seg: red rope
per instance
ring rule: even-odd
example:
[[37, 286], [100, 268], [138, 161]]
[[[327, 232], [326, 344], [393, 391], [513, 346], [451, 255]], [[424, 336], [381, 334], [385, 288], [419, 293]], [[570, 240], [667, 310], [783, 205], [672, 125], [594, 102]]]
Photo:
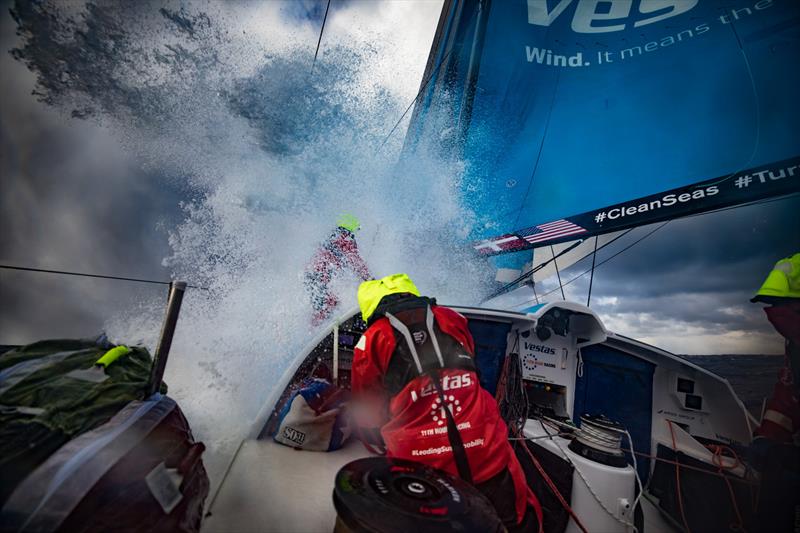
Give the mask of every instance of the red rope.
[[[523, 446], [525, 450], [551, 491], [556, 497], [564, 509], [567, 511], [578, 527], [583, 533], [588, 533], [587, 529], [580, 520], [561, 494], [555, 484], [546, 472], [538, 460], [532, 453], [528, 447], [526, 442], [523, 442]], [[542, 524], [540, 519], [540, 533], [542, 530]], [[515, 436], [518, 436], [515, 430], [514, 432]]]
[[509, 362], [510, 357], [506, 357], [503, 363], [503, 365], [498, 382], [496, 390], [495, 399], [498, 406], [503, 398], [504, 400], [507, 378], [507, 374]]
[[[724, 470], [729, 470], [738, 467], [741, 463], [739, 458], [735, 451], [729, 447], [721, 445], [707, 445], [706, 447], [713, 452], [712, 461], [719, 469], [719, 474], [722, 476], [726, 483], [731, 500], [737, 519], [736, 523], [731, 524], [731, 529], [738, 531], [746, 532], [743, 521], [733, 489], [728, 476], [724, 475]], [[736, 462], [731, 466], [725, 466], [723, 462], [723, 451], [728, 451]]]
[[[685, 514], [682, 499], [680, 479], [680, 465], [677, 461], [675, 470], [676, 476], [676, 490], [680, 513], [686, 533], [691, 533]], [[673, 449], [677, 460], [678, 452], [672, 422], [667, 419], [671, 435]]]
[[[745, 532], [744, 524], [730, 480], [729, 476], [725, 475], [724, 470], [733, 470], [741, 465], [740, 459], [734, 450], [727, 446], [721, 445], [706, 445], [706, 448], [713, 453], [712, 458], [712, 462], [718, 469], [717, 475], [723, 478], [727, 486], [732, 505], [738, 522], [731, 524], [732, 529]], [[690, 530], [686, 519], [682, 500], [679, 469], [682, 465], [676, 461], [676, 488], [679, 507], [685, 530], [690, 533]], [[670, 430], [673, 448], [677, 458], [678, 451], [672, 421], [667, 420]], [[735, 461], [733, 465], [725, 465], [723, 461], [723, 451], [729, 452], [729, 454]]]
[[[751, 486], [758, 486], [760, 483], [739, 478], [731, 478], [720, 473], [693, 466], [662, 458], [652, 455], [640, 452], [633, 452], [638, 456], [661, 462], [682, 467], [683, 469], [692, 470], [712, 476], [725, 477], [730, 480]], [[632, 450], [625, 448], [620, 448], [624, 451], [630, 453]]]

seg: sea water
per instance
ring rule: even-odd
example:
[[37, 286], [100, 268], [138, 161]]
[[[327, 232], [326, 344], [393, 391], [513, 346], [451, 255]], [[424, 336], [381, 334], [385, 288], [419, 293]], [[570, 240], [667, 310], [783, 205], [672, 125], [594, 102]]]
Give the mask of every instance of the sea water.
[[736, 393], [750, 413], [759, 421], [765, 398], [769, 398], [778, 379], [779, 370], [785, 365], [784, 357], [780, 355], [752, 355], [734, 354], [732, 355], [704, 355], [684, 356], [692, 362], [728, 380]]

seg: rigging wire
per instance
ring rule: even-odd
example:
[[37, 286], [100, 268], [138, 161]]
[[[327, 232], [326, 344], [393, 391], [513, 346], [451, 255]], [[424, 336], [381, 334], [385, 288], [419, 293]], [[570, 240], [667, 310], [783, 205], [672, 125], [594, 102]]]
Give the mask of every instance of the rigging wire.
[[554, 257], [554, 265], [555, 267], [558, 280], [560, 289], [561, 289], [562, 300], [566, 300], [560, 276], [560, 272], [557, 265], [557, 259], [556, 261], [553, 245], [550, 246], [551, 251], [551, 255], [555, 256]]
[[[638, 239], [632, 243], [595, 266], [598, 267], [604, 264], [618, 256], [650, 236], [671, 222], [667, 221]], [[587, 270], [562, 285], [567, 285], [591, 271], [591, 269], [587, 269]], [[543, 295], [543, 297], [548, 295], [559, 289], [555, 289]]]
[[324, 16], [322, 23], [318, 40], [312, 64], [312, 73], [318, 56], [318, 54], [327, 18], [331, 3], [331, 0], [328, 0]]
[[[668, 224], [671, 221], [666, 221], [658, 227], [646, 234], [613, 255], [596, 265], [598, 267], [606, 263], [634, 246]], [[564, 283], [560, 286], [563, 291], [563, 287], [570, 284], [591, 271], [591, 269], [588, 269]], [[541, 298], [542, 298], [559, 290], [559, 288], [556, 288], [542, 295]], [[529, 300], [522, 303], [528, 303], [533, 300]]]
[[[542, 138], [540, 144], [528, 184], [526, 191], [514, 222], [514, 226], [517, 226], [520, 217], [528, 197], [531, 191], [533, 183], [540, 161], [554, 107], [560, 81], [560, 68], [556, 73], [556, 78], [546, 120], [542, 134]], [[549, 31], [549, 27], [545, 35], [545, 39], [547, 39]]]
[[[445, 63], [455, 48], [453, 45], [441, 59], [436, 67], [430, 72], [428, 76], [421, 85], [416, 95], [412, 100], [375, 152], [376, 155], [384, 146], [394, 132], [417, 101], [429, 83], [438, 73], [441, 68]], [[472, 21], [477, 15], [479, 11], [475, 10], [467, 23], [472, 25]]]
[[[714, 213], [719, 213], [739, 208], [767, 204], [800, 197], [800, 193], [794, 193], [777, 198], [772, 198], [748, 203], [725, 207], [717, 210], [692, 214], [681, 218], [685, 219], [706, 215]], [[602, 265], [646, 239], [673, 220], [668, 220], [656, 228], [613, 255], [597, 264], [595, 268]], [[563, 286], [568, 285], [579, 278], [590, 272], [593, 269], [588, 269], [563, 284]], [[616, 238], [597, 249], [601, 250], [606, 246], [632, 231], [633, 227]], [[542, 295], [542, 298], [560, 289], [556, 288]], [[534, 301], [529, 299], [521, 304], [529, 303]], [[539, 297], [537, 296], [536, 302], [539, 303]]]
[[560, 78], [560, 70], [556, 75], [556, 81], [551, 100], [546, 122], [545, 123], [541, 141], [529, 182], [526, 191], [514, 222], [514, 226], [518, 226], [517, 225], [525, 204], [532, 188], [533, 183], [540, 160], [554, 106], [558, 85]]
[[381, 150], [407, 114], [417, 101], [427, 86], [431, 79], [436, 75], [453, 50], [452, 48], [445, 55], [436, 67], [430, 74], [427, 79], [424, 80], [420, 87], [419, 91], [409, 104], [403, 113], [392, 128], [376, 151], [376, 155]]
[[590, 307], [591, 294], [592, 290], [593, 281], [595, 266], [596, 261], [597, 247], [599, 236], [595, 236], [595, 242], [594, 251], [592, 257], [592, 263], [590, 280], [588, 293], [587, 300], [587, 307]]
[[[530, 269], [514, 280], [502, 287], [486, 299], [493, 298], [510, 290], [515, 285], [543, 268], [555, 259], [552, 257]], [[625, 230], [615, 237], [598, 248], [596, 249], [599, 251], [631, 232], [633, 228]], [[583, 242], [583, 240], [579, 240], [558, 254], [557, 258], [567, 253], [575, 248]], [[587, 258], [590, 254], [587, 254], [573, 263], [576, 264]]]
[[570, 246], [562, 251], [557, 255], [531, 268], [512, 281], [508, 283], [493, 293], [488, 299], [493, 298], [508, 291], [515, 285], [529, 277], [531, 275], [545, 267], [548, 264], [558, 257], [567, 253], [575, 248], [583, 242], [583, 240], [578, 240]]
[[[22, 267], [10, 265], [0, 264], [0, 269], [17, 270], [38, 273], [44, 273], [75, 276], [106, 279], [144, 283], [166, 285], [170, 285], [171, 282], [138, 278], [134, 278], [115, 276], [84, 273], [68, 271], [43, 269], [28, 267]], [[209, 290], [208, 288], [186, 284], [188, 288], [204, 290]]]

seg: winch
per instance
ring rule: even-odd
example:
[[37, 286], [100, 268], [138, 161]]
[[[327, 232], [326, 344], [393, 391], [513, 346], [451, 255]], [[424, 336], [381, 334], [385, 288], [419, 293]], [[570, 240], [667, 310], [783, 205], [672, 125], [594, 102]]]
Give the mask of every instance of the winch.
[[489, 500], [467, 483], [444, 472], [413, 461], [375, 457], [356, 460], [346, 465], [336, 475], [333, 499], [337, 514], [335, 533], [359, 532], [398, 533], [412, 531], [448, 532], [452, 531], [475, 532], [502, 532], [504, 528]]
[[625, 434], [625, 428], [618, 423], [609, 419], [602, 415], [582, 415], [580, 428], [575, 431], [575, 437], [569, 445], [569, 449], [579, 455], [596, 462], [610, 466], [619, 467], [625, 467], [627, 462], [621, 447], [622, 438]]

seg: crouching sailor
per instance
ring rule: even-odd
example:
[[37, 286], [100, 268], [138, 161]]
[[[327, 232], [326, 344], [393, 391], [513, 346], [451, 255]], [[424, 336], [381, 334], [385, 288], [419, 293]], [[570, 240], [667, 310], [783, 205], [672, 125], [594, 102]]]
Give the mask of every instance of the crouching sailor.
[[368, 328], [356, 346], [352, 367], [352, 390], [358, 404], [355, 414], [364, 443], [374, 451], [377, 446], [390, 457], [417, 461], [461, 477], [471, 483], [489, 499], [509, 531], [537, 532], [542, 519], [540, 505], [527, 485], [523, 471], [507, 439], [508, 429], [501, 417], [493, 397], [480, 386], [474, 362], [474, 343], [465, 318], [454, 310], [436, 305], [435, 300], [420, 296], [415, 284], [404, 274], [396, 274], [362, 283], [358, 291], [358, 302]]
[[785, 365], [779, 372], [779, 378], [767, 403], [760, 426], [756, 431], [753, 448], [762, 473], [762, 485], [758, 511], [758, 522], [762, 531], [788, 531], [798, 527], [800, 516], [800, 252], [790, 257], [778, 261], [752, 301], [770, 304], [764, 309], [770, 323], [785, 339]]

